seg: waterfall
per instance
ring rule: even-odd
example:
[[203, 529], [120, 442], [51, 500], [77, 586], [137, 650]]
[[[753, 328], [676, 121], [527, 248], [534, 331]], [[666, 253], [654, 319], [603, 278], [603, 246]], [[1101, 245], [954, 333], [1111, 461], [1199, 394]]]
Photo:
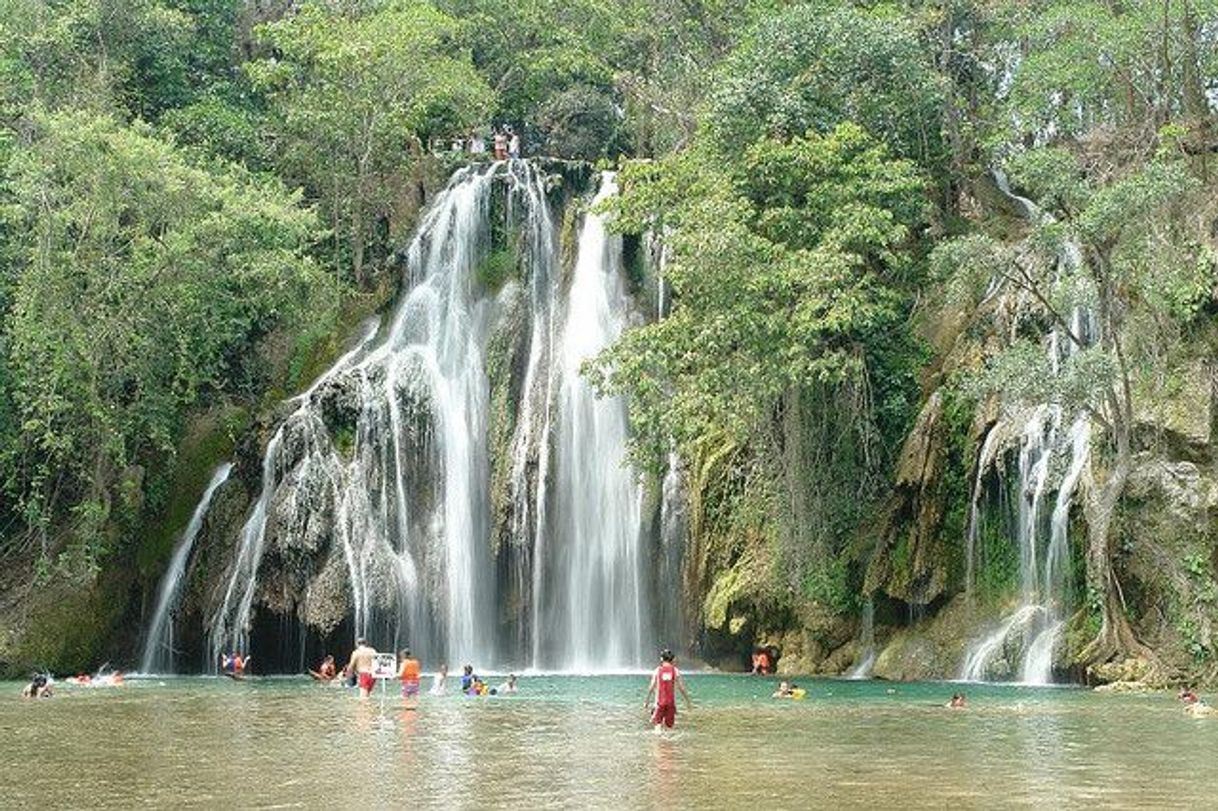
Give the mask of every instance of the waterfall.
[[[1068, 532], [1069, 516], [1080, 479], [1089, 460], [1091, 424], [1087, 413], [1079, 413], [1064, 432], [1065, 414], [1057, 403], [1043, 403], [1031, 409], [1020, 432], [1015, 538], [1020, 554], [1020, 604], [998, 626], [975, 640], [967, 649], [960, 678], [977, 681], [987, 678], [997, 657], [1017, 646], [1023, 651], [1017, 678], [1025, 684], [1051, 684], [1053, 656], [1065, 624], [1064, 617], [1069, 604], [1069, 559]], [[1051, 373], [1060, 375], [1063, 363], [1094, 339], [1093, 315], [1081, 304], [1072, 310], [1069, 333], [1054, 324], [1044, 339]], [[975, 551], [979, 532], [983, 478], [998, 456], [997, 443], [1002, 432], [998, 425], [991, 428], [981, 449], [974, 480], [966, 540], [966, 588], [971, 592], [975, 582]], [[1004, 174], [996, 170], [994, 174], [998, 187], [1033, 222], [1052, 222], [1052, 217], [1029, 200], [1012, 192]], [[1043, 515], [1055, 457], [1069, 458], [1065, 474], [1058, 485], [1046, 537]], [[1083, 260], [1077, 243], [1069, 241], [1061, 249], [1057, 263], [1058, 281], [1077, 272]]]
[[[558, 372], [552, 478], [554, 534], [537, 563], [553, 573], [536, 596], [544, 621], [535, 630], [555, 642], [552, 664], [581, 672], [643, 665], [643, 651], [651, 646], [644, 622], [648, 612], [643, 585], [642, 530], [642, 488], [626, 461], [628, 423], [625, 404], [618, 398], [598, 398], [581, 372], [583, 363], [616, 340], [626, 327], [629, 305], [623, 272], [621, 238], [609, 235], [603, 218], [593, 210], [584, 220], [565, 309], [561, 342], [555, 353]], [[606, 173], [593, 205], [616, 192], [613, 174]]]
[[200, 501], [196, 506], [186, 528], [176, 546], [158, 592], [158, 599], [152, 620], [146, 632], [140, 667], [142, 673], [172, 674], [174, 670], [174, 624], [176, 612], [181, 595], [181, 587], [190, 553], [215, 493], [227, 479], [232, 468], [232, 464], [226, 463], [216, 469]]
[[[384, 330], [373, 330], [301, 395], [268, 441], [262, 463], [262, 490], [248, 515], [213, 603], [209, 632], [211, 653], [249, 649], [257, 606], [267, 605], [325, 633], [345, 622], [376, 645], [410, 646], [430, 661], [595, 670], [639, 667], [653, 640], [651, 564], [663, 530], [645, 530], [643, 486], [625, 460], [629, 426], [623, 400], [598, 398], [581, 373], [583, 363], [617, 339], [635, 311], [626, 287], [621, 238], [608, 233], [601, 215], [587, 213], [579, 234], [575, 265], [566, 277], [559, 271], [559, 239], [547, 196], [549, 178], [526, 161], [513, 161], [460, 170], [425, 214], [405, 255], [408, 288]], [[516, 272], [494, 290], [481, 272], [506, 256]], [[594, 204], [616, 192], [612, 174], [605, 174]], [[680, 593], [670, 583], [668, 603]]]
[[859, 654], [855, 665], [849, 672], [847, 678], [854, 680], [863, 680], [869, 678], [873, 669], [876, 657], [874, 634], [874, 600], [869, 597], [865, 603], [862, 614], [862, 621], [859, 640]]

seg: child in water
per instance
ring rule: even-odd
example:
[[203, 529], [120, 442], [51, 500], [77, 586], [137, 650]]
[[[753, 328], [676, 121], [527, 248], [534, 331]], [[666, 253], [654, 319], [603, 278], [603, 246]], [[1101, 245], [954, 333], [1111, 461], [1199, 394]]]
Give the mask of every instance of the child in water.
[[671, 729], [675, 722], [676, 710], [675, 693], [679, 690], [685, 701], [687, 709], [691, 708], [692, 704], [683, 680], [674, 663], [675, 657], [671, 650], [666, 649], [660, 653], [660, 663], [652, 675], [645, 701], [645, 707], [651, 710], [651, 699], [653, 695], [657, 698], [651, 721], [656, 732], [661, 732], [661, 725]]

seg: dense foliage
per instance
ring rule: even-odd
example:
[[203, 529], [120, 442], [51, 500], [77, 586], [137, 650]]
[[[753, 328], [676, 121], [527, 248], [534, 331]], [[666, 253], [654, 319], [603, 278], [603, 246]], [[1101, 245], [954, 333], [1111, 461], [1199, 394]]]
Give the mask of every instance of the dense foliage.
[[[661, 238], [669, 311], [587, 364], [596, 383], [630, 402], [636, 460], [656, 472], [675, 448], [686, 465], [692, 523], [685, 587], [695, 621], [743, 640], [803, 623], [824, 636], [860, 604], [868, 569], [891, 573], [886, 583], [934, 583], [934, 592], [887, 594], [918, 609], [963, 589], [959, 538], [978, 432], [999, 411], [1042, 404], [1087, 411], [1097, 427], [1078, 576], [1087, 596], [1073, 622], [1084, 664], [1146, 650], [1122, 584], [1138, 567], [1121, 508], [1136, 461], [1166, 445], [1201, 460], [1209, 447], [1163, 401], [1203, 402], [1196, 382], [1213, 375], [1218, 284], [1213, 172], [1218, 2], [1094, 2], [987, 0], [858, 3], [767, 0], [304, 0], [0, 0], [0, 553], [84, 577], [141, 542], [139, 531], [161, 516], [190, 420], [228, 402], [258, 412], [288, 384], [271, 348], [341, 331], [338, 313], [386, 281], [388, 260], [424, 199], [437, 144], [507, 124], [524, 134], [526, 152], [623, 164], [614, 227]], [[1161, 600], [1197, 662], [1218, 654], [1218, 618], [1206, 601]], [[1185, 584], [1213, 582], [1208, 529], [1187, 542]], [[1049, 329], [1080, 345], [1057, 369], [1042, 347]], [[914, 487], [940, 445], [955, 468]], [[1079, 335], [1079, 309], [1095, 313], [1093, 335]], [[1002, 578], [988, 578], [985, 595], [1002, 600]], [[930, 404], [950, 403], [940, 429]]]

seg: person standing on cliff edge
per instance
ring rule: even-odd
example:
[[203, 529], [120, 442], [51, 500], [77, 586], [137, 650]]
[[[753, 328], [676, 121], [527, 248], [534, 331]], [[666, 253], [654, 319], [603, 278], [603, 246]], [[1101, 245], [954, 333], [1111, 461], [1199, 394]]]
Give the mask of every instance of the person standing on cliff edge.
[[660, 663], [652, 675], [645, 701], [645, 708], [651, 709], [651, 696], [656, 695], [656, 704], [651, 720], [657, 734], [661, 731], [661, 723], [664, 727], [672, 728], [675, 722], [676, 712], [675, 691], [679, 690], [686, 703], [687, 710], [692, 708], [692, 703], [682, 678], [674, 663], [674, 655], [671, 650], [665, 649], [660, 654]]

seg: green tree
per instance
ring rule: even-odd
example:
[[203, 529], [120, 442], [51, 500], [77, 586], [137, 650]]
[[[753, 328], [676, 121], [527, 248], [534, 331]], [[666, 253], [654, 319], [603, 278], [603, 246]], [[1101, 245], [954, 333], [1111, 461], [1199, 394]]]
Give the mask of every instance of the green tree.
[[357, 283], [365, 281], [365, 254], [378, 220], [388, 214], [398, 189], [405, 187], [429, 137], [463, 131], [490, 112], [492, 94], [463, 53], [453, 45], [457, 22], [426, 3], [403, 0], [384, 4], [367, 13], [334, 11], [322, 3], [305, 3], [294, 14], [261, 28], [262, 39], [274, 55], [247, 64], [249, 76], [270, 101], [276, 166], [290, 180], [303, 184], [326, 218], [335, 235], [335, 268], [343, 268], [346, 258], [340, 249], [345, 244]]
[[919, 161], [925, 168], [942, 168], [947, 154], [941, 130], [945, 85], [908, 22], [896, 14], [866, 11], [830, 3], [805, 3], [767, 17], [725, 61], [717, 72], [706, 119], [707, 131], [721, 153], [730, 153], [763, 137], [791, 138], [811, 131], [826, 134], [841, 122], [854, 121], [887, 144], [894, 155]]
[[138, 508], [141, 470], [172, 452], [183, 410], [204, 392], [220, 390], [245, 362], [252, 340], [305, 307], [320, 277], [305, 253], [317, 230], [316, 217], [275, 181], [257, 179], [232, 166], [196, 166], [145, 126], [126, 127], [108, 117], [76, 112], [38, 115], [30, 143], [14, 152], [10, 167], [13, 218], [21, 232], [10, 242], [11, 300], [0, 342], [6, 349], [7, 389], [18, 425], [5, 427], [11, 447], [4, 478], [23, 513], [30, 539], [48, 543], [61, 515], [72, 513], [68, 548], [75, 561], [90, 566], [111, 547], [107, 523]]
[[[1088, 536], [1086, 562], [1089, 607], [1099, 622], [1098, 633], [1080, 656], [1087, 663], [1105, 662], [1117, 656], [1152, 653], [1134, 635], [1122, 605], [1121, 589], [1114, 563], [1116, 536], [1110, 529], [1134, 464], [1133, 432], [1138, 411], [1135, 399], [1140, 371], [1146, 366], [1129, 352], [1135, 325], [1148, 318], [1172, 318], [1208, 294], [1206, 280], [1197, 278], [1197, 265], [1207, 266], [1196, 245], [1184, 252], [1163, 249], [1172, 244], [1187, 244], [1188, 236], [1178, 230], [1179, 208], [1197, 190], [1197, 183], [1180, 160], [1158, 160], [1106, 182], [1060, 148], [1029, 151], [1013, 162], [1013, 177], [1051, 207], [1056, 217], [1037, 222], [1025, 245], [1014, 248], [981, 236], [970, 236], [941, 246], [935, 262], [947, 271], [955, 291], [979, 300], [981, 289], [1007, 288], [1030, 299], [1035, 317], [1079, 348], [1056, 373], [1042, 348], [1024, 339], [992, 358], [979, 382], [982, 390], [1022, 404], [1057, 403], [1068, 409], [1085, 409], [1103, 430], [1104, 465], [1093, 467], [1085, 501]], [[1099, 340], [1092, 346], [1071, 314], [1077, 307], [1093, 315]]]
[[866, 343], [898, 327], [905, 307], [900, 289], [910, 273], [909, 248], [913, 230], [925, 220], [925, 181], [911, 163], [895, 159], [856, 125], [841, 125], [825, 136], [813, 133], [787, 141], [761, 140], [733, 165], [696, 151], [660, 163], [630, 166], [623, 174], [617, 228], [665, 232], [672, 254], [664, 275], [678, 303], [670, 317], [630, 332], [601, 358], [597, 367], [611, 390], [627, 393], [638, 435], [653, 455], [662, 452], [674, 438], [684, 448], [708, 433], [724, 432], [735, 441], [745, 441], [787, 389], [804, 384], [841, 381], [862, 371]]

